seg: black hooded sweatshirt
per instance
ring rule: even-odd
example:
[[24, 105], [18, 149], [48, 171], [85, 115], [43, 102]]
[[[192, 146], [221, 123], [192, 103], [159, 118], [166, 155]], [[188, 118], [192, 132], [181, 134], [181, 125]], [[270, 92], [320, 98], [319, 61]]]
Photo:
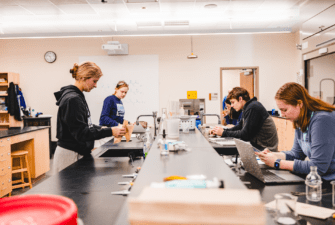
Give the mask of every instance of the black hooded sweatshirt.
[[59, 106], [57, 118], [57, 136], [56, 136], [58, 140], [57, 145], [66, 149], [74, 151], [84, 156], [89, 155], [94, 147], [94, 140], [96, 140], [107, 137], [112, 136], [112, 132], [111, 128], [102, 128], [98, 126], [91, 124], [90, 113], [84, 94], [77, 87], [73, 85], [62, 87], [60, 91], [54, 93], [57, 101], [55, 105]]

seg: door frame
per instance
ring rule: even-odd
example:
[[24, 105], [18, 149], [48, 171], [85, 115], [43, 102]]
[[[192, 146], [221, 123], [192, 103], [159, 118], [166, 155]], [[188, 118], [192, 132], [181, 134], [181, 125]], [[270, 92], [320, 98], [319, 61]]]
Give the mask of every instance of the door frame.
[[221, 108], [222, 106], [223, 97], [222, 82], [223, 78], [222, 77], [222, 71], [225, 70], [236, 70], [249, 69], [253, 69], [254, 73], [254, 96], [258, 98], [259, 98], [259, 67], [257, 66], [248, 66], [244, 67], [220, 67], [220, 117], [222, 114], [223, 109]]

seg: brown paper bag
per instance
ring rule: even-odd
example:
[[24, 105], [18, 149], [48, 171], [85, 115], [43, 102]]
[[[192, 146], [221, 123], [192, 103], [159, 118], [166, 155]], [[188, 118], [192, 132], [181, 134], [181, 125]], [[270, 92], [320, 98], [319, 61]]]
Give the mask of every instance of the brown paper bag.
[[[128, 121], [126, 120], [124, 120], [123, 125], [118, 125], [120, 126], [124, 126], [122, 127], [126, 128], [126, 134], [124, 136], [126, 137], [126, 141], [129, 142], [131, 138], [131, 135], [133, 131], [134, 127], [134, 125], [128, 125]], [[121, 142], [122, 137], [116, 138], [114, 136], [114, 144]]]

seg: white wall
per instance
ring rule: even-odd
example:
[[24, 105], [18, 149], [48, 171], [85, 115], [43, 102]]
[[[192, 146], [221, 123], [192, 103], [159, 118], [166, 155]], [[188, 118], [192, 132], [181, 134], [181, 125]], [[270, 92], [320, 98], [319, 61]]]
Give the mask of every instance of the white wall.
[[[198, 90], [198, 98], [206, 98], [206, 113], [220, 113], [220, 106], [219, 101], [208, 101], [209, 93], [215, 92], [220, 93], [220, 67], [238, 67], [259, 66], [259, 99], [268, 110], [274, 106], [274, 96], [278, 88], [286, 82], [296, 81], [295, 75], [300, 70], [299, 56], [295, 46], [297, 39], [297, 34], [246, 34], [240, 35], [233, 34], [229, 35], [209, 35], [193, 36], [193, 52], [198, 55], [198, 59], [186, 59], [191, 52], [190, 36], [136, 37], [116, 37], [112, 39], [129, 44], [129, 55], [159, 55], [160, 108], [167, 107], [168, 100], [177, 100], [185, 97], [188, 90]], [[52, 138], [55, 142], [57, 109], [53, 93], [65, 85], [74, 83], [69, 70], [80, 56], [107, 55], [105, 51], [101, 49], [101, 45], [111, 41], [112, 37], [108, 38], [95, 37], [97, 38], [61, 38], [0, 40], [0, 71], [8, 71], [20, 73], [21, 85], [28, 106], [32, 107], [37, 111], [53, 115], [52, 122]], [[50, 64], [45, 62], [43, 56], [49, 49], [57, 53], [57, 62]], [[208, 123], [215, 123], [217, 119], [208, 116]], [[117, 81], [123, 78], [114, 74]]]

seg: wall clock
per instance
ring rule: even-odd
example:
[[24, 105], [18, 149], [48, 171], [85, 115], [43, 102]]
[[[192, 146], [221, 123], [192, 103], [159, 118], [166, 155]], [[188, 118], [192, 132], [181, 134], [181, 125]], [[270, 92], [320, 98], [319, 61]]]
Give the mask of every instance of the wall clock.
[[44, 57], [46, 61], [46, 62], [51, 63], [55, 62], [57, 57], [56, 58], [56, 54], [52, 51], [47, 51], [44, 56]]

